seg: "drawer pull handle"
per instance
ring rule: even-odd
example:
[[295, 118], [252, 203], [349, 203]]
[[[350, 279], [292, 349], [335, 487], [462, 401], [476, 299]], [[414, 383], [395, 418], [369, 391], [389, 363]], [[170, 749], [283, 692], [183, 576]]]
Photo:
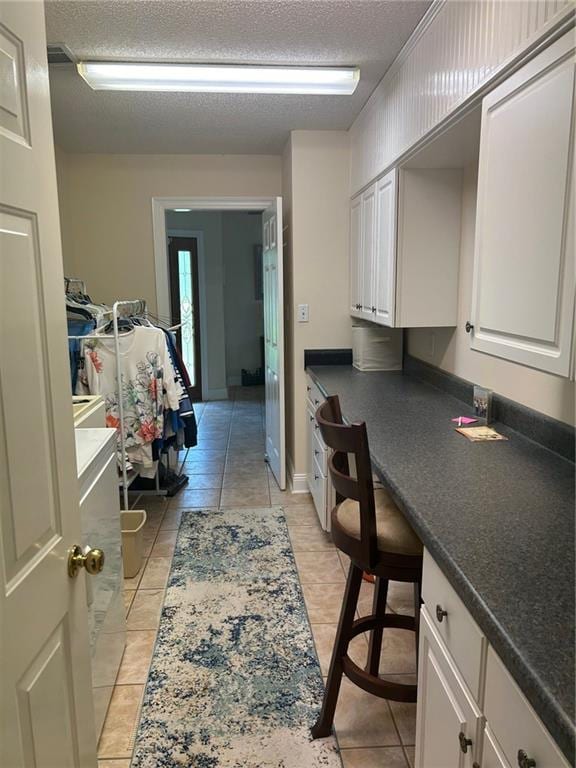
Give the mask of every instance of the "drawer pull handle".
[[319, 455], [319, 452], [316, 448], [314, 451], [314, 455], [317, 456]]
[[465, 754], [468, 752], [468, 747], [472, 746], [472, 740], [467, 738], [466, 738], [465, 734], [461, 731], [458, 736], [461, 751]]
[[319, 427], [319, 425], [317, 424], [316, 425], [315, 423], [314, 428], [316, 431]]
[[442, 623], [443, 619], [448, 615], [447, 611], [442, 609], [440, 605], [436, 605], [436, 617], [439, 623]]
[[319, 480], [319, 476], [315, 474], [314, 477], [314, 478], [316, 481]]
[[517, 759], [519, 768], [536, 768], [536, 761], [528, 756], [524, 750], [520, 749], [518, 753]]
[[315, 405], [319, 405], [319, 402], [321, 402], [317, 399], [314, 400]]
[[310, 392], [311, 390], [311, 388], [308, 384], [307, 386], [307, 392]]
[[313, 416], [309, 416], [309, 419], [311, 422], [314, 421], [314, 417]]

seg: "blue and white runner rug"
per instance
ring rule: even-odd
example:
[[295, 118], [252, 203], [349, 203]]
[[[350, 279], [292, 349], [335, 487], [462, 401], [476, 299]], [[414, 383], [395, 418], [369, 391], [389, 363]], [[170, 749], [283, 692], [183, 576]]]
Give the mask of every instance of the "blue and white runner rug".
[[170, 768], [177, 766], [201, 768], [342, 768], [334, 738], [312, 741], [309, 734], [322, 702], [323, 684], [294, 561], [284, 515], [280, 509], [239, 509], [211, 511], [190, 511], [183, 514], [156, 645], [144, 699], [132, 768]]

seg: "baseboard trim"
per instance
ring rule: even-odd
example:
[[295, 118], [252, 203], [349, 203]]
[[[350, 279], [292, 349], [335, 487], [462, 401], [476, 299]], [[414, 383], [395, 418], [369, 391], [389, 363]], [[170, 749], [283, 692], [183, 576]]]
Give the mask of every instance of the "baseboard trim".
[[306, 474], [295, 473], [293, 463], [291, 457], [288, 456], [287, 461], [288, 475], [288, 479], [291, 492], [297, 494], [309, 493], [309, 489]]

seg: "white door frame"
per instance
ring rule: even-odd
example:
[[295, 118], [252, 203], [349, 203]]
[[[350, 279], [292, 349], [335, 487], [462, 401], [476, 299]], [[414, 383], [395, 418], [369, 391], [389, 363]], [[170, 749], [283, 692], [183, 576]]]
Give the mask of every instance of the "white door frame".
[[[152, 216], [157, 306], [158, 314], [166, 317], [170, 317], [170, 301], [167, 239], [169, 235], [166, 226], [166, 211], [176, 208], [187, 208], [193, 211], [263, 211], [274, 202], [275, 197], [152, 197]], [[206, 316], [205, 293], [205, 268], [203, 232], [179, 231], [182, 236], [198, 237], [198, 246], [200, 297], [201, 345], [201, 388], [203, 400], [210, 398], [207, 362]]]

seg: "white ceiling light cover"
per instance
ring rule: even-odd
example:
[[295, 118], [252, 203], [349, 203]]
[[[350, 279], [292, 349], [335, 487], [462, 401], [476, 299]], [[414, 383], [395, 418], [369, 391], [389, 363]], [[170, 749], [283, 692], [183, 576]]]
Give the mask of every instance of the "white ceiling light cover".
[[95, 90], [152, 91], [289, 94], [320, 94], [349, 95], [355, 92], [360, 77], [359, 69], [354, 67], [293, 67], [242, 65], [214, 65], [117, 62], [81, 62], [77, 65], [80, 76]]

